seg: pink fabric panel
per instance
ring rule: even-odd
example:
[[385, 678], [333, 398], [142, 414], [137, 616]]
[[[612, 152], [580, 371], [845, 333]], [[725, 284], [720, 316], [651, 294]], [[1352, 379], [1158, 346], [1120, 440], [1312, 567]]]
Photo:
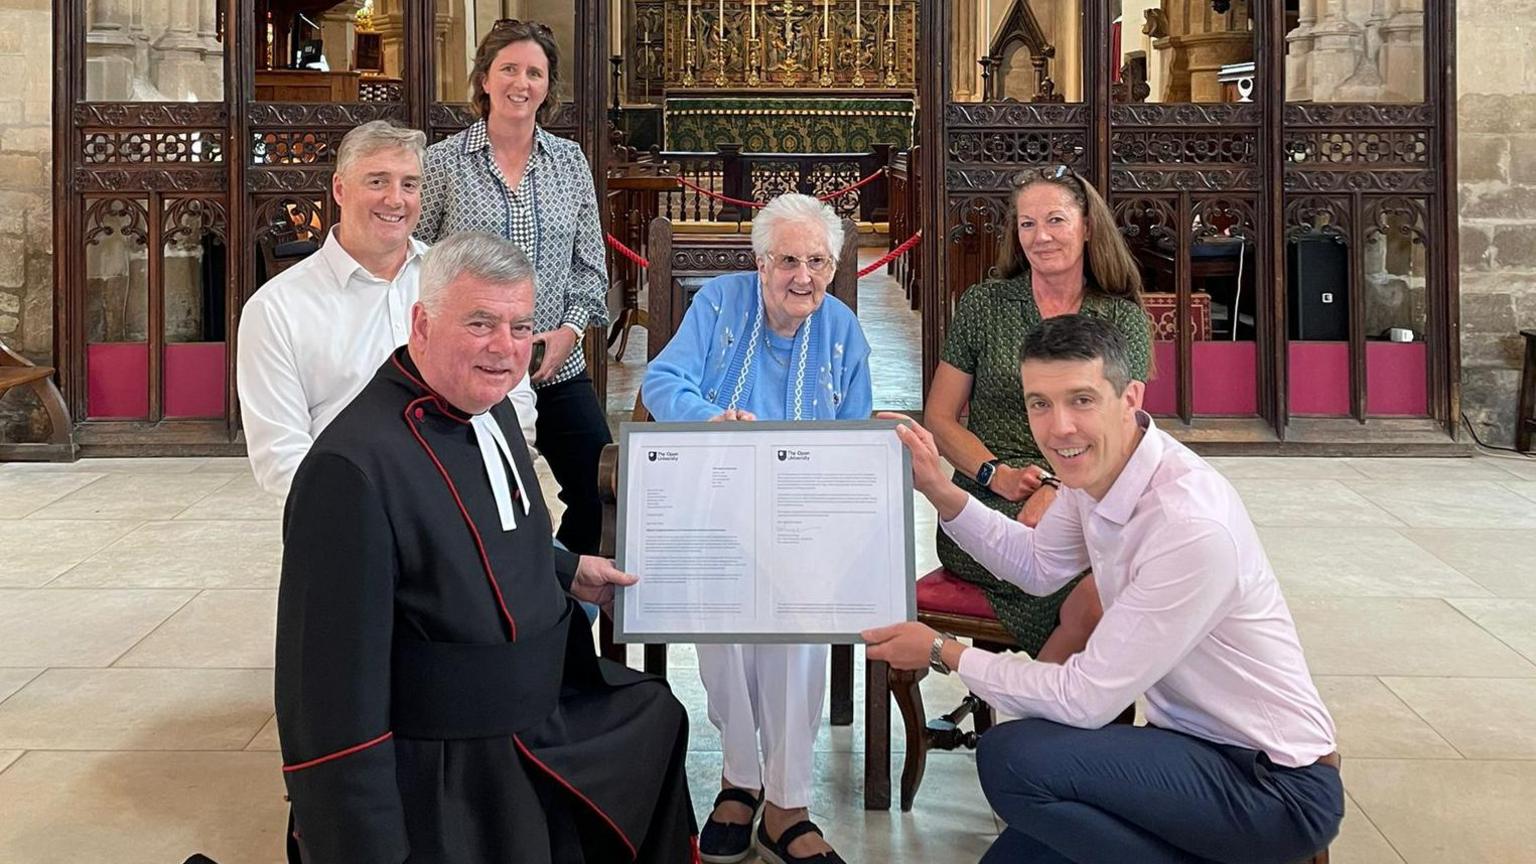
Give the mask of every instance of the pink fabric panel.
[[1349, 347], [1347, 342], [1314, 342], [1292, 341], [1289, 345], [1289, 410], [1296, 415], [1325, 415], [1346, 416], [1350, 414], [1350, 389]]
[[225, 411], [226, 379], [225, 370], [226, 344], [222, 342], [203, 343], [172, 343], [165, 347], [165, 416], [170, 417], [193, 418], [223, 418]]
[[1428, 416], [1426, 346], [1424, 342], [1399, 343], [1371, 341], [1366, 343], [1367, 413], [1373, 415]]
[[1247, 416], [1257, 414], [1256, 342], [1197, 341], [1192, 344], [1193, 382], [1193, 412], [1202, 415], [1232, 415]]
[[91, 343], [87, 345], [87, 418], [92, 419], [147, 419], [149, 408], [148, 343], [135, 342], [131, 343]]
[[1144, 407], [1149, 413], [1156, 415], [1171, 415], [1177, 413], [1177, 387], [1178, 369], [1176, 345], [1171, 341], [1153, 341], [1154, 364], [1151, 379], [1147, 384]]

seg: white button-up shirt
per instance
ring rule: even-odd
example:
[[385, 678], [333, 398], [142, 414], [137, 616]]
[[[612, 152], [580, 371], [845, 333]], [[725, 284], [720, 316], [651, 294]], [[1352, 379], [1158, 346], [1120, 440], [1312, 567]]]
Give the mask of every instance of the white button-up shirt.
[[[334, 227], [319, 250], [265, 283], [244, 306], [240, 320], [236, 377], [249, 459], [258, 484], [269, 493], [286, 496], [293, 477], [316, 437], [363, 389], [394, 350], [408, 341], [411, 309], [419, 295], [419, 275], [426, 244], [410, 238], [406, 261], [392, 280], [379, 279], [355, 261], [338, 242]], [[535, 398], [527, 374], [511, 394], [528, 447], [534, 447]]]
[[1064, 488], [1035, 530], [971, 500], [943, 529], [991, 572], [1035, 595], [1051, 594], [1091, 564], [1105, 613], [1083, 651], [1059, 665], [972, 649], [964, 651], [957, 672], [971, 690], [1005, 713], [1088, 728], [1104, 725], [1137, 697], [1145, 693], [1149, 723], [1212, 741], [1260, 750], [1280, 766], [1302, 767], [1335, 750], [1335, 726], [1313, 683], [1290, 614], [1260, 540], [1235, 489], [1216, 470], [1141, 415], [1145, 435], [1112, 488], [1098, 501], [1082, 490]]

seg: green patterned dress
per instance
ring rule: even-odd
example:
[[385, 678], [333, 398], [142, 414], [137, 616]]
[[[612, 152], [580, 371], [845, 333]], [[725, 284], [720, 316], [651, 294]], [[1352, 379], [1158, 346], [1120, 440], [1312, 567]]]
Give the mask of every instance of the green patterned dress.
[[[1031, 288], [1028, 274], [1010, 279], [989, 281], [969, 288], [956, 308], [942, 360], [973, 377], [968, 428], [1002, 462], [1017, 469], [1032, 464], [1049, 467], [1029, 429], [1019, 374], [1019, 351], [1026, 335], [1043, 320]], [[1036, 655], [1058, 623], [1060, 606], [1078, 580], [1048, 596], [1038, 598], [994, 576], [959, 548], [940, 527], [937, 533], [938, 558], [952, 574], [982, 587], [1000, 621], [1028, 654]], [[1081, 304], [1080, 314], [1102, 317], [1119, 327], [1130, 343], [1132, 376], [1140, 381], [1147, 377], [1151, 350], [1149, 321], [1144, 311], [1128, 300], [1090, 293]], [[1011, 502], [977, 485], [973, 478], [956, 471], [954, 480], [960, 487], [993, 509], [1015, 517], [1025, 502]]]

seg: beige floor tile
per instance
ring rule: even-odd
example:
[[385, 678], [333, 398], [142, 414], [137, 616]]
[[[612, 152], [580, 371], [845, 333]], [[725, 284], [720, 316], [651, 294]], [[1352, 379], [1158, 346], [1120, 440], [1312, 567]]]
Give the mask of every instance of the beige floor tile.
[[1512, 864], [1536, 860], [1536, 819], [1531, 818], [1531, 802], [1536, 800], [1536, 762], [1503, 762], [1435, 760], [1380, 760], [1358, 759], [1344, 765], [1344, 780], [1351, 796], [1408, 864]]
[[78, 862], [110, 862], [114, 864], [165, 864], [182, 861], [193, 852], [201, 851], [220, 864], [274, 864], [283, 858], [283, 837], [287, 813], [278, 757], [269, 753], [97, 753], [31, 752], [0, 776], [0, 839], [0, 861], [34, 864], [74, 864]]
[[1536, 480], [1523, 480], [1509, 481], [1505, 480], [1500, 484], [1532, 502], [1536, 502]]
[[1318, 479], [1238, 478], [1233, 481], [1254, 523], [1260, 526], [1274, 526], [1308, 525], [1329, 527], [1352, 526], [1401, 526], [1402, 522], [1337, 480]]
[[1382, 682], [1468, 759], [1536, 759], [1536, 680], [1526, 679], [1387, 677]]
[[1330, 861], [1336, 864], [1404, 864], [1403, 860], [1392, 847], [1360, 807], [1346, 795], [1347, 800], [1345, 817], [1340, 827], [1340, 834], [1330, 846]]
[[2, 773], [22, 755], [26, 751], [18, 750], [0, 750], [0, 773]]
[[1461, 758], [1461, 754], [1377, 678], [1366, 676], [1319, 676], [1314, 680], [1336, 724], [1340, 751], [1347, 759], [1358, 757], [1415, 758]]
[[194, 592], [161, 590], [67, 590], [47, 588], [27, 590], [0, 590], [0, 666], [100, 667], [110, 664], [192, 598]]
[[27, 472], [59, 474], [80, 473], [148, 474], [180, 474], [193, 473], [208, 461], [201, 457], [93, 458], [79, 459], [72, 463], [31, 463], [17, 464], [16, 468]]
[[1499, 639], [1536, 663], [1536, 600], [1518, 600], [1500, 599], [1494, 600], [1458, 599], [1448, 601], [1479, 625]]
[[172, 481], [162, 474], [109, 474], [87, 487], [64, 497], [34, 513], [37, 518], [64, 519], [123, 519], [143, 520], [172, 518], [199, 500], [231, 481], [228, 475], [178, 474]]
[[7, 505], [0, 519], [20, 519], [30, 515], [106, 476], [98, 472], [53, 472], [35, 471], [30, 464], [0, 475], [0, 497]]
[[4, 701], [44, 671], [42, 668], [0, 668], [0, 703]]
[[1435, 484], [1458, 483], [1474, 480], [1497, 481], [1509, 479], [1509, 474], [1495, 463], [1499, 460], [1488, 458], [1399, 458], [1383, 457], [1379, 458], [1354, 458], [1342, 460], [1323, 460], [1347, 464], [1370, 480], [1397, 481]]
[[1434, 675], [1480, 677], [1536, 677], [1535, 666], [1442, 601], [1427, 599], [1330, 598], [1296, 598], [1289, 601], [1311, 671], [1315, 675]]
[[267, 670], [101, 669], [50, 669], [0, 706], [0, 747], [22, 749], [79, 750], [238, 750], [246, 747], [272, 713], [272, 674]]
[[1259, 533], [1287, 597], [1315, 596], [1360, 597], [1490, 597], [1490, 591], [1408, 540], [1392, 528], [1328, 528], [1311, 526], [1261, 527]]
[[251, 590], [208, 590], [201, 593], [115, 663], [115, 667], [239, 668], [272, 668], [274, 661], [274, 639], [276, 622], [277, 592], [272, 589]]
[[[51, 587], [260, 588], [277, 587], [281, 565], [281, 528], [278, 522], [221, 521], [149, 522], [81, 563], [51, 583]], [[185, 550], [177, 554], [167, 554], [167, 550]]]
[[1347, 460], [1316, 457], [1211, 457], [1206, 460], [1229, 479], [1254, 478], [1297, 480], [1302, 479], [1364, 479], [1364, 475], [1353, 469]]
[[1413, 528], [1536, 528], [1536, 502], [1518, 495], [1499, 481], [1470, 481], [1462, 483], [1418, 483], [1395, 481], [1351, 481], [1347, 486]]
[[280, 751], [280, 743], [278, 735], [276, 719], [273, 715], [244, 749], [251, 751]]
[[231, 475], [223, 472], [208, 472], [210, 476], [230, 477], [228, 483], [192, 505], [178, 515], [176, 520], [282, 520], [284, 499], [266, 492], [258, 486], [253, 476], [247, 473]]
[[141, 523], [124, 521], [62, 520], [27, 519], [23, 520], [0, 520], [0, 548], [3, 552], [3, 565], [0, 569], [0, 587], [19, 588], [42, 586], [110, 543], [126, 534]]
[[[816, 781], [811, 806], [811, 816], [824, 830], [829, 841], [852, 861], [924, 864], [978, 860], [996, 837], [996, 827], [977, 781], [974, 756], [932, 753], [912, 812], [903, 814], [895, 805], [899, 792], [893, 784], [893, 808], [888, 811], [863, 811], [863, 756], [852, 753], [818, 753], [815, 758]], [[688, 775], [696, 812], [701, 823], [707, 816], [720, 780], [721, 757], [718, 752], [689, 752]], [[893, 775], [899, 776], [901, 765], [899, 758], [893, 766]]]
[[1536, 598], [1536, 567], [1529, 562], [1536, 562], [1536, 532], [1522, 529], [1421, 529], [1402, 529], [1404, 536], [1499, 596]]
[[1526, 480], [1536, 480], [1536, 459], [1529, 456], [1506, 456], [1501, 454], [1497, 456], [1489, 456], [1484, 458], [1517, 479]]
[[202, 460], [202, 464], [195, 469], [194, 473], [231, 474], [237, 475], [241, 474], [250, 475], [251, 471], [249, 460], [243, 457], [210, 457]]

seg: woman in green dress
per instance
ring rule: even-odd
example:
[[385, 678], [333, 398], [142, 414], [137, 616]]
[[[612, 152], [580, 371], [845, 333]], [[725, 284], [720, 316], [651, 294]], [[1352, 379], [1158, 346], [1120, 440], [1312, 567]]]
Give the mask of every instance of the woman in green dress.
[[[1076, 313], [1106, 318], [1122, 330], [1132, 350], [1133, 377], [1146, 381], [1150, 364], [1150, 322], [1141, 305], [1141, 280], [1138, 266], [1114, 224], [1112, 213], [1092, 185], [1066, 166], [1025, 171], [1014, 179], [1010, 204], [1011, 230], [1001, 243], [995, 278], [971, 287], [960, 299], [925, 404], [924, 416], [942, 454], [956, 469], [955, 482], [989, 507], [1035, 525], [1055, 496], [1054, 479], [1047, 474], [1047, 463], [1029, 429], [1020, 380], [1019, 350], [1025, 336], [1045, 318]], [[992, 575], [938, 530], [939, 561], [955, 576], [982, 586], [998, 618], [1025, 651], [1040, 660], [1060, 663], [1083, 648], [1103, 612], [1092, 579], [1080, 578], [1049, 597], [1035, 597]]]

